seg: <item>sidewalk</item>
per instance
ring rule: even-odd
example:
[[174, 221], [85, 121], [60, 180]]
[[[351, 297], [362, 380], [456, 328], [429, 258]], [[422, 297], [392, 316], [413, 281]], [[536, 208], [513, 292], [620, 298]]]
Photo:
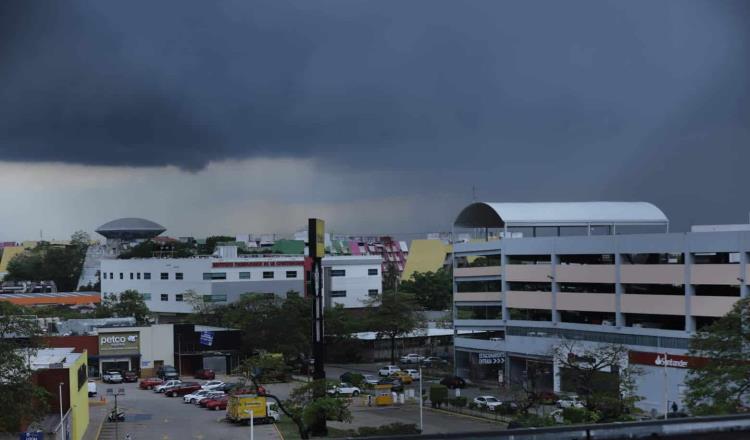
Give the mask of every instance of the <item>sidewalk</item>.
[[84, 432], [83, 440], [97, 440], [99, 436], [99, 433], [106, 417], [107, 413], [107, 405], [101, 403], [94, 398], [89, 400], [89, 424], [85, 433]]

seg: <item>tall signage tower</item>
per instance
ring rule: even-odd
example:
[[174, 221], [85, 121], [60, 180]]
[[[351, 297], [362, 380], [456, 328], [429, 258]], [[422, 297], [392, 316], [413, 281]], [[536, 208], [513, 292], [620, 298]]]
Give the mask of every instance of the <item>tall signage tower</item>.
[[322, 259], [325, 254], [325, 222], [320, 219], [310, 218], [308, 222], [308, 242], [309, 256], [312, 260], [312, 264], [308, 286], [308, 295], [313, 298], [312, 323], [313, 323], [312, 334], [314, 365], [313, 379], [325, 379], [325, 372], [324, 368], [326, 353], [324, 335], [324, 304], [322, 282]]

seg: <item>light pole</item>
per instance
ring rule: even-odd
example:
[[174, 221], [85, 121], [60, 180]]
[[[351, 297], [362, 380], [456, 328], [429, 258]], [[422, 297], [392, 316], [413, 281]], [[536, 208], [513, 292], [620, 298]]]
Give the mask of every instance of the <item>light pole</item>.
[[66, 440], [65, 429], [63, 417], [63, 408], [62, 387], [64, 386], [64, 382], [60, 382], [59, 385], [59, 396], [60, 418], [60, 427], [62, 435], [62, 440]]
[[420, 434], [423, 433], [423, 392], [422, 385], [423, 381], [422, 372], [422, 366], [420, 362], [419, 371], [419, 416], [420, 430]]
[[254, 414], [253, 410], [246, 410], [247, 414], [248, 412], [250, 416], [250, 440], [254, 440]]
[[664, 419], [667, 420], [668, 418], [669, 407], [668, 394], [668, 382], [667, 359], [667, 354], [665, 350], [664, 355], [663, 365], [664, 379]]

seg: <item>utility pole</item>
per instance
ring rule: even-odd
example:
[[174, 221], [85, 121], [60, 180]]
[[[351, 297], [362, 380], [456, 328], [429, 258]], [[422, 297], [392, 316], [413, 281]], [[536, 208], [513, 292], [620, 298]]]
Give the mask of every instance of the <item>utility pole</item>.
[[419, 418], [420, 434], [424, 432], [423, 427], [423, 404], [422, 373], [422, 365], [420, 362], [419, 371]]
[[62, 382], [60, 383], [59, 384], [59, 395], [60, 417], [60, 428], [62, 436], [61, 435], [62, 440], [66, 440], [66, 435], [63, 417], [63, 407], [62, 388], [65, 384]]

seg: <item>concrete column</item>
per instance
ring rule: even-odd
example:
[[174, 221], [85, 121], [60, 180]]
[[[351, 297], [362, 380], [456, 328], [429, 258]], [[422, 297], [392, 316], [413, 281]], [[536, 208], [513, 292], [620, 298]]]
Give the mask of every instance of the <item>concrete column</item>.
[[750, 294], [750, 287], [747, 282], [748, 281], [747, 277], [748, 275], [747, 271], [748, 257], [748, 253], [744, 249], [740, 251], [740, 275], [739, 277], [741, 281], [740, 284], [740, 294], [741, 298], [747, 298]]
[[622, 327], [626, 326], [624, 315], [621, 310], [621, 301], [623, 292], [623, 288], [621, 282], [621, 275], [622, 255], [619, 251], [615, 253], [615, 322], [616, 327]]
[[691, 298], [694, 294], [694, 288], [691, 283], [691, 271], [694, 258], [686, 242], [686, 246], [684, 254], [684, 276], [685, 298], [685, 332], [695, 332], [696, 328], [695, 318], [692, 316], [691, 309]]
[[553, 360], [553, 393], [560, 393], [561, 389], [561, 378], [559, 361], [555, 357]]
[[560, 262], [559, 257], [555, 252], [551, 256], [551, 313], [551, 319], [554, 325], [560, 322], [560, 316], [557, 310], [557, 295], [559, 290], [557, 281], [556, 276], [556, 269]]
[[501, 286], [502, 315], [502, 319], [505, 321], [509, 320], [509, 315], [507, 306], [506, 293], [508, 289], [506, 273], [506, 270], [508, 262], [508, 258], [504, 251], [501, 248], [501, 269], [502, 273]]

